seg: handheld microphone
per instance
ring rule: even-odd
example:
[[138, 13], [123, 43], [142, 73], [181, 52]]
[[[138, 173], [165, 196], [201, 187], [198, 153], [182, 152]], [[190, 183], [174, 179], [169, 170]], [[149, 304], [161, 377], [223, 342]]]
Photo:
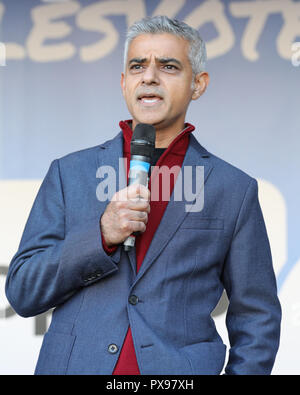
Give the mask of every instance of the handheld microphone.
[[[129, 173], [128, 186], [138, 183], [147, 187], [148, 185], [148, 175], [155, 146], [155, 129], [152, 125], [148, 124], [144, 124], [140, 123], [135, 127], [132, 138], [131, 143], [131, 156]], [[125, 251], [128, 251], [135, 246], [135, 237], [139, 232], [136, 233], [129, 236], [123, 243]]]

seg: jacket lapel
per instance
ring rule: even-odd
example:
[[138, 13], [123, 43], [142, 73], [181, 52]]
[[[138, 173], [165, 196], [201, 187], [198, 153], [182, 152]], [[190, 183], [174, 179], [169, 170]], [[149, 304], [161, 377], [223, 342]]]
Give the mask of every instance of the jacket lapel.
[[[209, 162], [209, 158], [210, 156], [206, 149], [199, 144], [195, 137], [191, 133], [190, 137], [190, 141], [182, 167], [182, 181], [178, 177], [171, 197], [159, 226], [153, 238], [137, 276], [135, 282], [136, 282], [142, 277], [162, 251], [173, 236], [189, 211], [186, 207], [190, 207], [193, 202], [185, 200], [185, 193], [182, 194], [183, 198], [181, 201], [174, 200], [174, 192], [178, 182], [182, 182], [182, 187], [182, 191], [188, 182], [187, 177], [184, 177], [185, 173], [184, 168], [188, 166], [193, 168], [193, 186], [195, 182], [195, 166], [203, 166], [204, 170], [203, 182], [205, 183], [213, 167]], [[202, 190], [204, 185], [202, 185], [201, 190]]]
[[[115, 138], [104, 143], [100, 145], [100, 149], [98, 157], [98, 163], [97, 178], [105, 178], [105, 172], [107, 172], [107, 168], [108, 166], [113, 168], [115, 172], [116, 177], [115, 181], [116, 191], [117, 191], [126, 187], [126, 177], [125, 166], [123, 158], [123, 141], [122, 132], [120, 132]], [[106, 205], [110, 202], [107, 200]]]

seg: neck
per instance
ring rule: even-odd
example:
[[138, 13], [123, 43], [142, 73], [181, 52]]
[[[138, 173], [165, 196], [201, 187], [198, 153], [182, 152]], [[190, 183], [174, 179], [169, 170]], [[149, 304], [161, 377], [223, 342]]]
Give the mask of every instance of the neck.
[[155, 147], [158, 148], [167, 148], [171, 143], [180, 133], [182, 129], [176, 133], [175, 134], [173, 130], [173, 133], [167, 134], [164, 133], [159, 131], [156, 132], [156, 136]]

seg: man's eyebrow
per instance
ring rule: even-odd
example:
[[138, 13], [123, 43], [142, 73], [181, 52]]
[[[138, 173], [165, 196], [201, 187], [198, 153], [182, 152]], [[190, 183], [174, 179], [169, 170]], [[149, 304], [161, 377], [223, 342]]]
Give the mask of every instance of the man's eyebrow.
[[146, 62], [147, 58], [132, 58], [129, 62], [128, 64], [136, 63], [140, 64]]
[[179, 65], [180, 66], [182, 66], [182, 64], [178, 59], [174, 58], [158, 58], [157, 61], [162, 64], [173, 63], [175, 63]]
[[[156, 59], [160, 64], [175, 63], [182, 67], [182, 63], [177, 59], [175, 58], [171, 58], [164, 57], [160, 58], [156, 58]], [[128, 63], [129, 65], [133, 63], [141, 64], [147, 62], [147, 58], [132, 58]]]

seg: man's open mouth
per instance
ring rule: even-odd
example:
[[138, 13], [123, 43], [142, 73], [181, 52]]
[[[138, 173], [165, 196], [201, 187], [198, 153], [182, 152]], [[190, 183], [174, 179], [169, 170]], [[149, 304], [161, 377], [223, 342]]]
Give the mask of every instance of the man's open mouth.
[[162, 97], [155, 95], [150, 95], [146, 94], [148, 95], [140, 95], [138, 98], [138, 100], [142, 102], [144, 104], [154, 104], [159, 102], [162, 101]]

